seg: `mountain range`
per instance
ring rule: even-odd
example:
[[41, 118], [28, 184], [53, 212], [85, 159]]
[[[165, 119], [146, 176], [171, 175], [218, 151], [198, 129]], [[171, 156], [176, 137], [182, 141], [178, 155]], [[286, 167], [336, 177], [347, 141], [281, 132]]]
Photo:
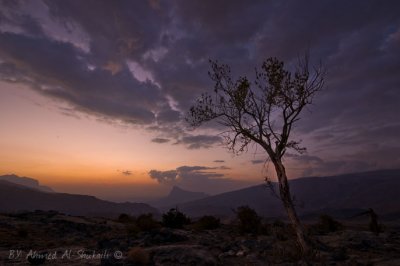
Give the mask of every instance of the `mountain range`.
[[[311, 177], [295, 179], [290, 181], [290, 187], [298, 212], [302, 216], [312, 216], [312, 214], [329, 213], [342, 218], [347, 218], [355, 215], [371, 207], [380, 215], [388, 217], [400, 217], [400, 170], [381, 170], [377, 171], [322, 177]], [[272, 188], [265, 185], [260, 185], [221, 194], [180, 204], [176, 204], [181, 211], [191, 216], [199, 216], [210, 214], [221, 216], [230, 216], [234, 215], [234, 209], [240, 206], [247, 205], [253, 208], [260, 214], [266, 217], [285, 217], [285, 213], [278, 195], [277, 184], [273, 183]]]
[[28, 177], [22, 177], [12, 174], [8, 175], [4, 175], [0, 176], [0, 180], [4, 180], [13, 183], [28, 187], [39, 190], [39, 191], [48, 192], [54, 192], [54, 190], [49, 187], [41, 185], [40, 185], [38, 180]]
[[132, 203], [128, 202], [124, 203], [117, 203], [99, 199], [93, 196], [62, 193], [46, 192], [39, 189], [14, 183], [4, 180], [0, 180], [0, 212], [15, 212], [41, 210], [55, 210], [66, 214], [86, 216], [91, 216], [116, 217], [122, 213], [125, 213], [131, 215], [137, 215], [147, 213], [151, 213], [155, 215], [159, 215], [158, 210], [144, 203]]
[[[187, 191], [176, 186], [172, 188], [167, 196], [149, 204], [141, 203], [118, 203], [102, 200], [92, 196], [61, 193], [54, 192], [49, 188], [42, 186], [34, 179], [12, 175], [0, 176], [0, 212], [13, 212], [25, 210], [54, 210], [74, 215], [99, 216], [114, 216], [124, 213], [135, 215], [146, 213], [152, 213], [156, 215], [169, 209], [177, 207], [186, 214], [193, 217], [198, 217], [204, 215], [214, 215], [222, 217], [231, 217], [235, 215], [234, 211], [237, 207], [247, 205], [254, 209], [261, 215], [265, 217], [286, 217], [282, 204], [279, 198], [276, 183], [272, 183], [271, 188], [264, 185], [259, 185], [211, 196], [204, 193]], [[400, 170], [383, 170], [323, 177], [306, 177], [289, 181], [291, 190], [299, 215], [303, 217], [314, 217], [322, 213], [326, 213], [338, 218], [349, 218], [369, 208], [374, 209], [382, 218], [400, 219]]]
[[159, 199], [148, 202], [151, 205], [163, 210], [173, 207], [174, 205], [181, 204], [187, 202], [201, 199], [205, 198], [209, 196], [208, 194], [202, 192], [198, 192], [188, 191], [181, 188], [177, 186], [173, 186], [171, 190], [168, 195]]

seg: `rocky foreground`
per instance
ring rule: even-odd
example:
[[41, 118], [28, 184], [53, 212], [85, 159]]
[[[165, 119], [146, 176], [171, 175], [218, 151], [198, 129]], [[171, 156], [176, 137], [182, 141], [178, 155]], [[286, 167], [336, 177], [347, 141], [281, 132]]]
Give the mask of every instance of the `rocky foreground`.
[[0, 214], [0, 265], [159, 265], [308, 265], [358, 265], [400, 265], [400, 232], [393, 226], [386, 226], [385, 230], [377, 236], [368, 231], [367, 225], [349, 225], [333, 230], [323, 230], [317, 225], [308, 225], [308, 229], [318, 243], [314, 255], [306, 261], [302, 260], [289, 226], [281, 222], [271, 222], [263, 225], [263, 229], [257, 233], [245, 234], [239, 232], [235, 223], [223, 224], [212, 230], [207, 230], [195, 223], [188, 225], [183, 229], [166, 228], [153, 221], [146, 221], [145, 226], [136, 224], [127, 219], [118, 220], [69, 216], [54, 212], [31, 212], [18, 214]]

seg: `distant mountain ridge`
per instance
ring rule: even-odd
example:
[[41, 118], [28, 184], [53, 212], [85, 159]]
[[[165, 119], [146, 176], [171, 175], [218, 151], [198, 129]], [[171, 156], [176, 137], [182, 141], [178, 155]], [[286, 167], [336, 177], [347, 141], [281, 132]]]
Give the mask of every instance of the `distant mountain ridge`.
[[14, 174], [10, 174], [8, 175], [4, 175], [0, 176], [0, 180], [4, 180], [9, 182], [21, 185], [39, 190], [45, 192], [54, 192], [54, 190], [49, 187], [40, 185], [38, 180], [28, 177], [21, 177]]
[[14, 183], [4, 180], [0, 180], [0, 212], [14, 212], [40, 210], [55, 210], [66, 214], [88, 216], [93, 216], [116, 217], [121, 213], [125, 213], [131, 215], [138, 215], [147, 213], [151, 213], [155, 215], [159, 215], [158, 210], [144, 203], [116, 203], [99, 199], [93, 196], [81, 195], [62, 193], [49, 193], [38, 190], [34, 188]]
[[174, 186], [171, 190], [169, 194], [167, 196], [157, 200], [148, 203], [152, 205], [162, 209], [167, 209], [175, 204], [179, 204], [182, 203], [196, 200], [208, 197], [209, 195], [205, 193], [201, 192], [197, 192], [189, 191], [183, 189], [177, 186]]
[[[338, 210], [355, 210], [352, 212], [362, 209], [373, 208], [378, 214], [387, 215], [395, 213], [400, 213], [400, 170], [384, 170], [324, 177], [309, 177], [296, 179], [290, 181], [290, 188], [295, 200], [299, 214], [304, 215], [317, 212], [338, 212]], [[239, 190], [225, 193], [177, 205], [182, 211], [192, 216], [199, 216], [209, 214], [224, 216], [233, 216], [233, 210], [239, 206], [247, 205], [253, 208], [259, 213], [267, 217], [285, 217], [285, 213], [280, 200], [266, 185], [259, 185]], [[279, 194], [276, 188], [276, 194]]]

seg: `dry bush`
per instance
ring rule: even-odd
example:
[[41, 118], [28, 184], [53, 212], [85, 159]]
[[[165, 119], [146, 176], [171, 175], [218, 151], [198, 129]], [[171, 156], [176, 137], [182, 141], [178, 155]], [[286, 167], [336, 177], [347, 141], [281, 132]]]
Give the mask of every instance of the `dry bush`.
[[240, 233], [251, 233], [255, 234], [259, 233], [259, 231], [261, 224], [261, 217], [257, 214], [255, 210], [247, 206], [240, 206], [236, 211], [237, 218], [239, 221], [239, 229]]
[[150, 257], [147, 251], [144, 249], [140, 247], [132, 247], [128, 252], [127, 256], [127, 260], [135, 265], [148, 265], [150, 261]]
[[334, 232], [345, 229], [344, 228], [344, 226], [340, 223], [331, 217], [331, 216], [323, 214], [319, 218], [319, 222], [311, 227], [311, 231], [318, 234], [325, 234]]
[[128, 235], [134, 237], [141, 231], [139, 227], [136, 226], [138, 225], [132, 224], [127, 224], [125, 228], [126, 228], [126, 231]]
[[138, 228], [142, 231], [150, 231], [154, 229], [157, 229], [161, 227], [160, 223], [154, 219], [152, 214], [143, 214], [139, 216], [136, 219], [135, 223]]
[[121, 214], [120, 214], [117, 220], [118, 222], [123, 223], [131, 223], [135, 221], [135, 218], [127, 214], [123, 213]]
[[213, 216], [208, 215], [201, 217], [193, 226], [193, 228], [196, 230], [211, 230], [219, 228], [221, 226], [220, 219], [217, 218]]
[[163, 214], [162, 219], [162, 223], [165, 227], [172, 228], [182, 228], [186, 225], [190, 224], [191, 222], [190, 218], [185, 215], [185, 214], [181, 212], [176, 208], [171, 208], [168, 212]]

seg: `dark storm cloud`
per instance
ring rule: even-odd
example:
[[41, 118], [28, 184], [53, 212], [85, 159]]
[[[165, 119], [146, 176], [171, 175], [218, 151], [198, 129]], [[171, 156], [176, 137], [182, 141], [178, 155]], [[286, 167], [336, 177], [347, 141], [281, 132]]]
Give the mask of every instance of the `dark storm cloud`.
[[[45, 6], [40, 0], [35, 5], [30, 2], [16, 2], [13, 8], [3, 9], [2, 16], [8, 18], [2, 20], [2, 30], [0, 34], [0, 57], [8, 64], [12, 64], [15, 69], [14, 74], [14, 81], [19, 74], [19, 80], [28, 79], [36, 90], [46, 95], [66, 101], [79, 110], [134, 124], [148, 124], [156, 122], [156, 113], [161, 121], [171, 122], [179, 120], [179, 114], [170, 108], [167, 100], [156, 84], [150, 81], [144, 82], [136, 79], [129, 67], [129, 60], [133, 60], [147, 50], [158, 39], [160, 30], [156, 25], [162, 19], [159, 13], [155, 11], [144, 1], [134, 3], [126, 1], [112, 4], [107, 1], [97, 2], [65, 1], [48, 1]], [[73, 32], [79, 29], [87, 35], [89, 52], [82, 48], [84, 40], [74, 36], [69, 36], [68, 32]], [[43, 18], [33, 17], [38, 7]], [[44, 34], [44, 27], [60, 31], [56, 32], [49, 30]], [[129, 12], [140, 12], [140, 16]], [[31, 17], [28, 11], [32, 11]]]
[[171, 185], [178, 185], [181, 187], [197, 191], [206, 191], [212, 193], [220, 193], [222, 192], [240, 188], [249, 185], [250, 183], [235, 180], [228, 178], [223, 174], [215, 172], [215, 170], [226, 170], [226, 167], [217, 167], [195, 166], [182, 166], [173, 170], [163, 171], [153, 170], [149, 171], [149, 176], [153, 179], [157, 180], [160, 184]]
[[126, 68], [115, 75], [103, 69], [89, 70], [83, 61], [77, 57], [81, 54], [72, 45], [41, 38], [35, 38], [3, 32], [0, 36], [0, 53], [2, 57], [7, 59], [19, 68], [25, 70], [29, 76], [38, 79], [35, 88], [41, 93], [56, 98], [65, 100], [77, 108], [100, 115], [104, 115], [134, 123], [151, 123], [155, 118], [151, 108], [153, 101], [163, 101], [162, 97], [155, 86], [149, 83], [141, 83], [135, 80]]
[[[220, 137], [204, 135], [187, 135], [181, 125], [182, 117], [200, 93], [212, 89], [213, 85], [207, 74], [209, 67], [208, 59], [215, 59], [231, 65], [233, 74], [254, 76], [254, 69], [265, 57], [274, 56], [284, 59], [290, 66], [304, 50], [311, 49], [311, 62], [322, 61], [328, 72], [325, 89], [305, 113], [295, 132], [308, 143], [310, 151], [324, 151], [324, 162], [336, 162], [335, 156], [346, 155], [350, 161], [346, 169], [360, 166], [356, 161], [369, 161], [368, 165], [400, 166], [399, 162], [391, 159], [389, 165], [377, 154], [389, 147], [394, 154], [400, 146], [396, 136], [397, 107], [400, 100], [400, 59], [400, 5], [398, 1], [250, 1], [148, 1], [73, 1], [4, 2], [0, 12], [0, 74], [3, 80], [28, 83], [35, 89], [48, 96], [66, 101], [78, 110], [135, 124], [144, 124], [156, 132], [162, 132], [162, 139], [172, 139], [190, 149], [207, 148], [220, 142]], [[292, 161], [315, 164], [323, 162], [302, 157], [291, 157]], [[326, 156], [326, 147], [331, 147], [331, 159]], [[356, 154], [364, 159], [358, 160]]]

